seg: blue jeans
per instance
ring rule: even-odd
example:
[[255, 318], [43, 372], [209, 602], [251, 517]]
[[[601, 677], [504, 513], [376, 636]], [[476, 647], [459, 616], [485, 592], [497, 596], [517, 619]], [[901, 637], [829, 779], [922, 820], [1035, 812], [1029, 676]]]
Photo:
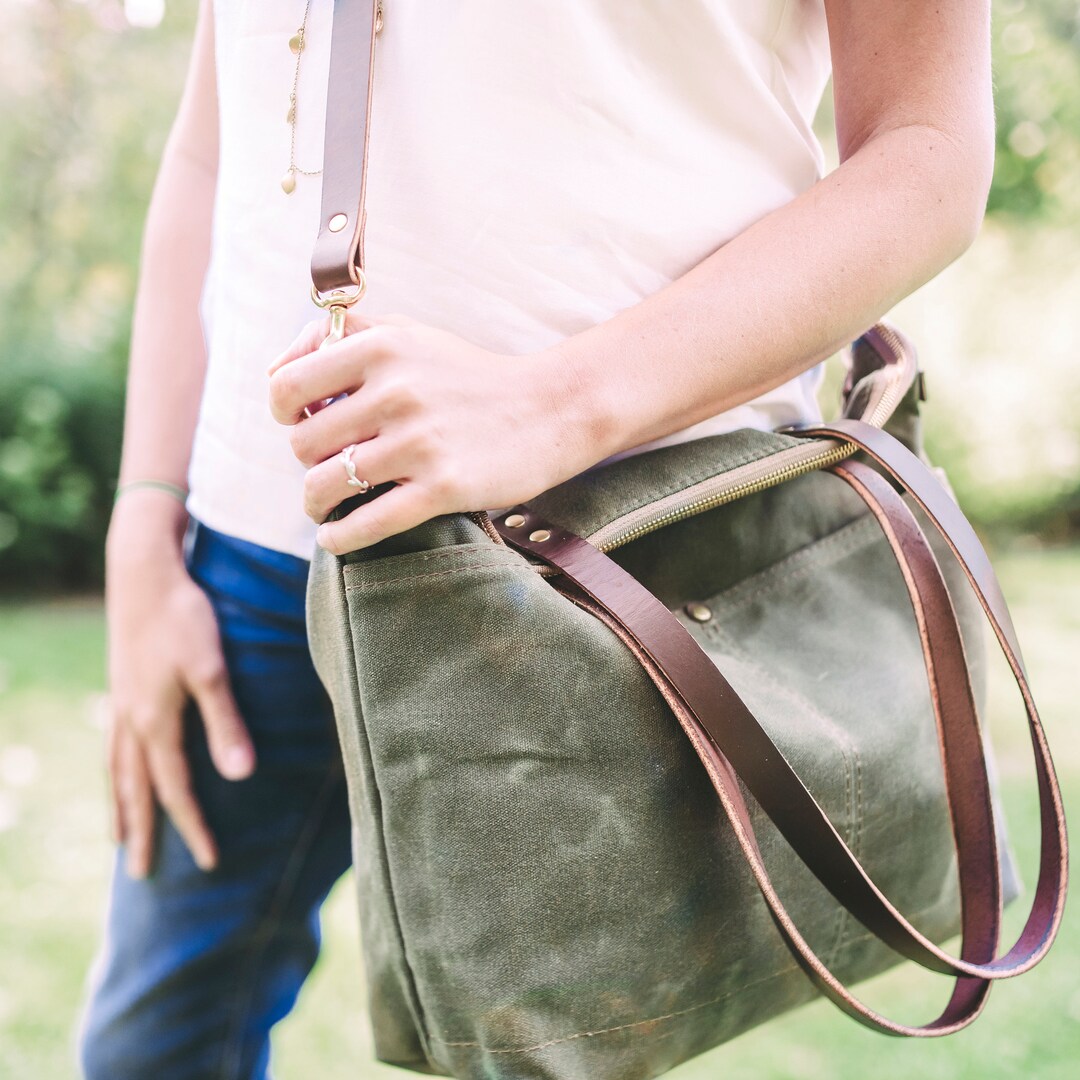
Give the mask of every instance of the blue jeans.
[[288, 1013], [319, 952], [319, 906], [350, 862], [350, 825], [341, 759], [331, 708], [309, 657], [304, 617], [307, 561], [220, 534], [196, 522], [188, 536], [187, 563], [192, 575], [210, 597], [219, 621], [226, 661], [239, 707], [254, 740], [259, 765], [251, 778], [239, 782], [222, 779], [212, 765], [197, 710], [191, 705], [186, 719], [194, 789], [220, 847], [220, 865], [211, 873], [200, 872], [171, 823], [161, 820], [155, 871], [146, 881], [128, 878], [119, 855], [114, 870], [106, 934], [80, 1039], [80, 1058], [88, 1080], [250, 1080], [267, 1076], [270, 1027]]

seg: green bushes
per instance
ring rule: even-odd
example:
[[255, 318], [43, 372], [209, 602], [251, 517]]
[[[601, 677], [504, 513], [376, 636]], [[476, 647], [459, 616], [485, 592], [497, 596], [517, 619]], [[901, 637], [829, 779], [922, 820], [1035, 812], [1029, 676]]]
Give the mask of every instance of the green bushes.
[[176, 104], [189, 51], [195, 4], [172, 4], [166, 21], [154, 32], [128, 28], [119, 4], [43, 0], [4, 9], [10, 62], [0, 68], [0, 97], [5, 104], [0, 140], [0, 252], [0, 590], [97, 587], [102, 579], [102, 547], [117, 473], [128, 334], [142, 226], [156, 168]]
[[36, 367], [0, 368], [0, 590], [7, 594], [33, 589], [87, 588], [100, 585], [103, 575], [103, 545], [119, 463], [123, 387], [116, 366], [58, 368], [44, 364]]

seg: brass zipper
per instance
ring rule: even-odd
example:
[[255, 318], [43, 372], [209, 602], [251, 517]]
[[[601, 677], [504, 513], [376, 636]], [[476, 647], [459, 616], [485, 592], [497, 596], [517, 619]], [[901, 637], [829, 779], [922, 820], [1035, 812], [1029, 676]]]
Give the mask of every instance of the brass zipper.
[[878, 323], [871, 331], [874, 335], [895, 357], [894, 362], [883, 369], [887, 373], [888, 382], [877, 404], [868, 415], [861, 417], [865, 422], [880, 428], [891, 417], [905, 388], [903, 384], [904, 375], [908, 365], [905, 362], [907, 349], [904, 342], [892, 327], [884, 323]]
[[[601, 551], [606, 553], [658, 529], [749, 495], [760, 492], [801, 475], [837, 463], [858, 451], [854, 444], [822, 439], [785, 450], [707, 480], [617, 518], [585, 538]], [[906, 349], [902, 340], [887, 324], [878, 324], [874, 329], [876, 337], [894, 355], [894, 361], [882, 369], [887, 375], [886, 386], [877, 402], [861, 419], [874, 426], [881, 427], [892, 414], [903, 392], [903, 382], [907, 366], [904, 362]]]
[[[859, 449], [853, 444], [831, 439], [817, 439], [791, 447], [706, 480], [623, 515], [584, 538], [594, 546], [606, 553], [661, 528], [838, 462], [853, 455]], [[886, 324], [877, 324], [872, 331], [877, 340], [893, 354], [893, 362], [883, 368], [887, 381], [879, 399], [861, 419], [880, 428], [892, 414], [904, 390], [904, 377], [907, 370], [905, 342]], [[485, 510], [468, 515], [497, 543], [505, 543]], [[538, 569], [544, 575], [559, 573], [555, 568], [544, 565]]]
[[[792, 447], [766, 458], [715, 477], [618, 518], [585, 538], [602, 552], [608, 552], [658, 529], [757, 492], [844, 459], [854, 453], [856, 448], [851, 444], [828, 440], [828, 449], [821, 449], [821, 440], [814, 444]], [[777, 458], [789, 455], [789, 462], [778, 465]]]
[[470, 512], [466, 515], [471, 518], [475, 523], [481, 527], [484, 531], [496, 544], [505, 545], [505, 542], [501, 535], [495, 527], [487, 511], [478, 511], [476, 512]]

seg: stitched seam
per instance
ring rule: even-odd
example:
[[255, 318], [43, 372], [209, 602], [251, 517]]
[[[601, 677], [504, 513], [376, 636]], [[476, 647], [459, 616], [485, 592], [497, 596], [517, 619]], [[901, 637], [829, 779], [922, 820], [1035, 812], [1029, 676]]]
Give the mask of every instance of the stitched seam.
[[[841, 751], [845, 766], [846, 798], [851, 824], [847, 842], [853, 856], [858, 860], [859, 854], [859, 839], [861, 831], [861, 758], [853, 744], [848, 743], [845, 751]], [[835, 965], [837, 955], [843, 943], [843, 938], [848, 912], [842, 905], [838, 905], [834, 927], [834, 936], [833, 944], [822, 957], [823, 963], [831, 969]]]
[[[798, 964], [793, 963], [769, 975], [718, 996], [671, 1013], [592, 1031], [583, 1031], [530, 1046], [514, 1048], [491, 1048], [474, 1041], [453, 1041], [434, 1035], [429, 1037], [447, 1047], [476, 1048], [490, 1054], [515, 1054], [540, 1050], [550, 1046], [582, 1038], [603, 1035], [676, 1018], [721, 1002], [752, 987], [766, 983], [801, 969]], [[933, 904], [914, 913], [913, 918], [919, 918], [937, 910], [940, 904]], [[868, 932], [848, 940], [847, 945], [853, 945], [859, 942], [873, 939], [875, 935]]]
[[[391, 870], [385, 830], [384, 793], [379, 787], [369, 732], [363, 717], [356, 639], [352, 624], [353, 609], [349, 603], [343, 573], [338, 580], [345, 590], [345, 606], [339, 613], [340, 627], [348, 657], [347, 674], [350, 696], [357, 709], [353, 723], [344, 725], [344, 729], [355, 739], [355, 751], [359, 757], [365, 758], [372, 775], [373, 793], [366, 811], [372, 820], [372, 828], [376, 835], [379, 883], [386, 894], [390, 921], [396, 937], [393, 943], [398, 952], [398, 962], [403, 970], [402, 991], [426, 1065], [431, 1063], [428, 1022], [417, 979], [407, 951]], [[349, 797], [350, 817], [354, 816], [351, 791]], [[339, 557], [336, 566], [342, 565]]]
[[[857, 747], [846, 730], [810, 703], [804, 702], [827, 728], [840, 750], [844, 764], [846, 799], [852, 818], [848, 846], [857, 859], [860, 853], [863, 828], [862, 775], [862, 762]], [[758, 678], [773, 688], [783, 697], [795, 697], [792, 688], [782, 683], [753, 657], [740, 647], [740, 642], [714, 619], [702, 628], [708, 637], [738, 656], [741, 662], [753, 668]], [[849, 912], [839, 904], [834, 925], [835, 936], [832, 944], [821, 958], [827, 967], [832, 967], [837, 954], [844, 944], [843, 931]]]
[[472, 563], [456, 568], [425, 573], [409, 574], [371, 582], [351, 583], [346, 585], [346, 592], [351, 592], [374, 588], [402, 581], [407, 581], [411, 582], [475, 570], [508, 570], [512, 572], [522, 570], [527, 568], [501, 564], [495, 565], [485, 562], [483, 563]]
[[[853, 778], [849, 767], [848, 778], [852, 781], [854, 806], [849, 847], [854, 857], [860, 861], [864, 825], [863, 810], [863, 773], [861, 756], [853, 743], [850, 747], [854, 771]], [[851, 915], [843, 905], [838, 905], [837, 916], [835, 927], [836, 936], [833, 946], [823, 958], [823, 962], [830, 969], [835, 966], [837, 956], [845, 943], [844, 933], [851, 920]], [[851, 803], [852, 793], [849, 787], [849, 806]]]
[[346, 576], [350, 576], [378, 563], [384, 563], [391, 560], [405, 560], [421, 562], [428, 561], [450, 559], [457, 557], [464, 552], [487, 552], [497, 546], [490, 544], [466, 544], [454, 545], [447, 549], [438, 549], [413, 553], [404, 553], [394, 556], [386, 556], [385, 559], [346, 564], [343, 569]]
[[[864, 531], [870, 532], [864, 519], [860, 519], [830, 535], [810, 544], [786, 557], [778, 563], [751, 577], [728, 591], [730, 597], [720, 594], [726, 607], [736, 607], [757, 599], [765, 592], [818, 569], [820, 564], [811, 559], [812, 554], [824, 548], [840, 548], [838, 552], [829, 552], [836, 558], [865, 546], [872, 540], [872, 535], [864, 538], [853, 528], [860, 525]], [[763, 584], [761, 580], [769, 576], [773, 578]], [[785, 563], [794, 564], [785, 570]]]
[[[247, 948], [249, 962], [248, 971], [252, 973], [264, 955], [273, 934], [281, 924], [282, 913], [298, 881], [302, 865], [322, 825], [336, 785], [342, 778], [341, 772], [335, 767], [329, 773], [303, 825], [266, 912], [256, 929]], [[245, 992], [238, 996], [223, 1044], [219, 1073], [223, 1080], [239, 1075], [243, 1028], [251, 1012], [255, 979], [250, 977]]]
[[446, 1046], [467, 1047], [478, 1047], [489, 1053], [519, 1053], [532, 1051], [580, 1038], [606, 1034], [674, 1018], [700, 1009], [727, 999], [739, 992], [770, 981], [797, 969], [797, 964], [792, 964], [774, 973], [719, 996], [671, 1013], [642, 1020], [593, 1031], [584, 1031], [531, 1046], [508, 1049], [495, 1049], [484, 1047], [481, 1043], [461, 1041], [455, 1042], [434, 1037]]
[[[808, 544], [761, 571], [708, 599], [710, 603], [714, 603], [725, 609], [735, 609], [760, 598], [764, 594], [781, 585], [818, 569], [820, 564], [811, 560], [812, 554], [824, 548], [839, 547], [839, 551], [830, 553], [835, 559], [855, 551], [873, 542], [875, 532], [868, 527], [877, 523], [869, 515], [859, 518], [831, 534]], [[871, 535], [865, 537], [860, 534], [865, 531]], [[789, 569], [785, 569], [786, 564], [795, 564]]]

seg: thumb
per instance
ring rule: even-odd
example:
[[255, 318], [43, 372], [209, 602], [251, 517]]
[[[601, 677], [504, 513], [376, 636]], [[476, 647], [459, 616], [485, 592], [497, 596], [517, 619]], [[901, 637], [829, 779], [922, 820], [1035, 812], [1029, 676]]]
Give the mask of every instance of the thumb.
[[[286, 364], [317, 350], [327, 337], [332, 323], [328, 315], [313, 320], [306, 324], [289, 346], [274, 359], [267, 372], [269, 376]], [[383, 320], [351, 309], [346, 318], [345, 331], [346, 335], [368, 328]]]
[[219, 773], [228, 780], [239, 780], [250, 776], [256, 765], [254, 747], [231, 690], [226, 669], [223, 664], [208, 676], [192, 682], [190, 690], [199, 710], [206, 733], [211, 758]]

